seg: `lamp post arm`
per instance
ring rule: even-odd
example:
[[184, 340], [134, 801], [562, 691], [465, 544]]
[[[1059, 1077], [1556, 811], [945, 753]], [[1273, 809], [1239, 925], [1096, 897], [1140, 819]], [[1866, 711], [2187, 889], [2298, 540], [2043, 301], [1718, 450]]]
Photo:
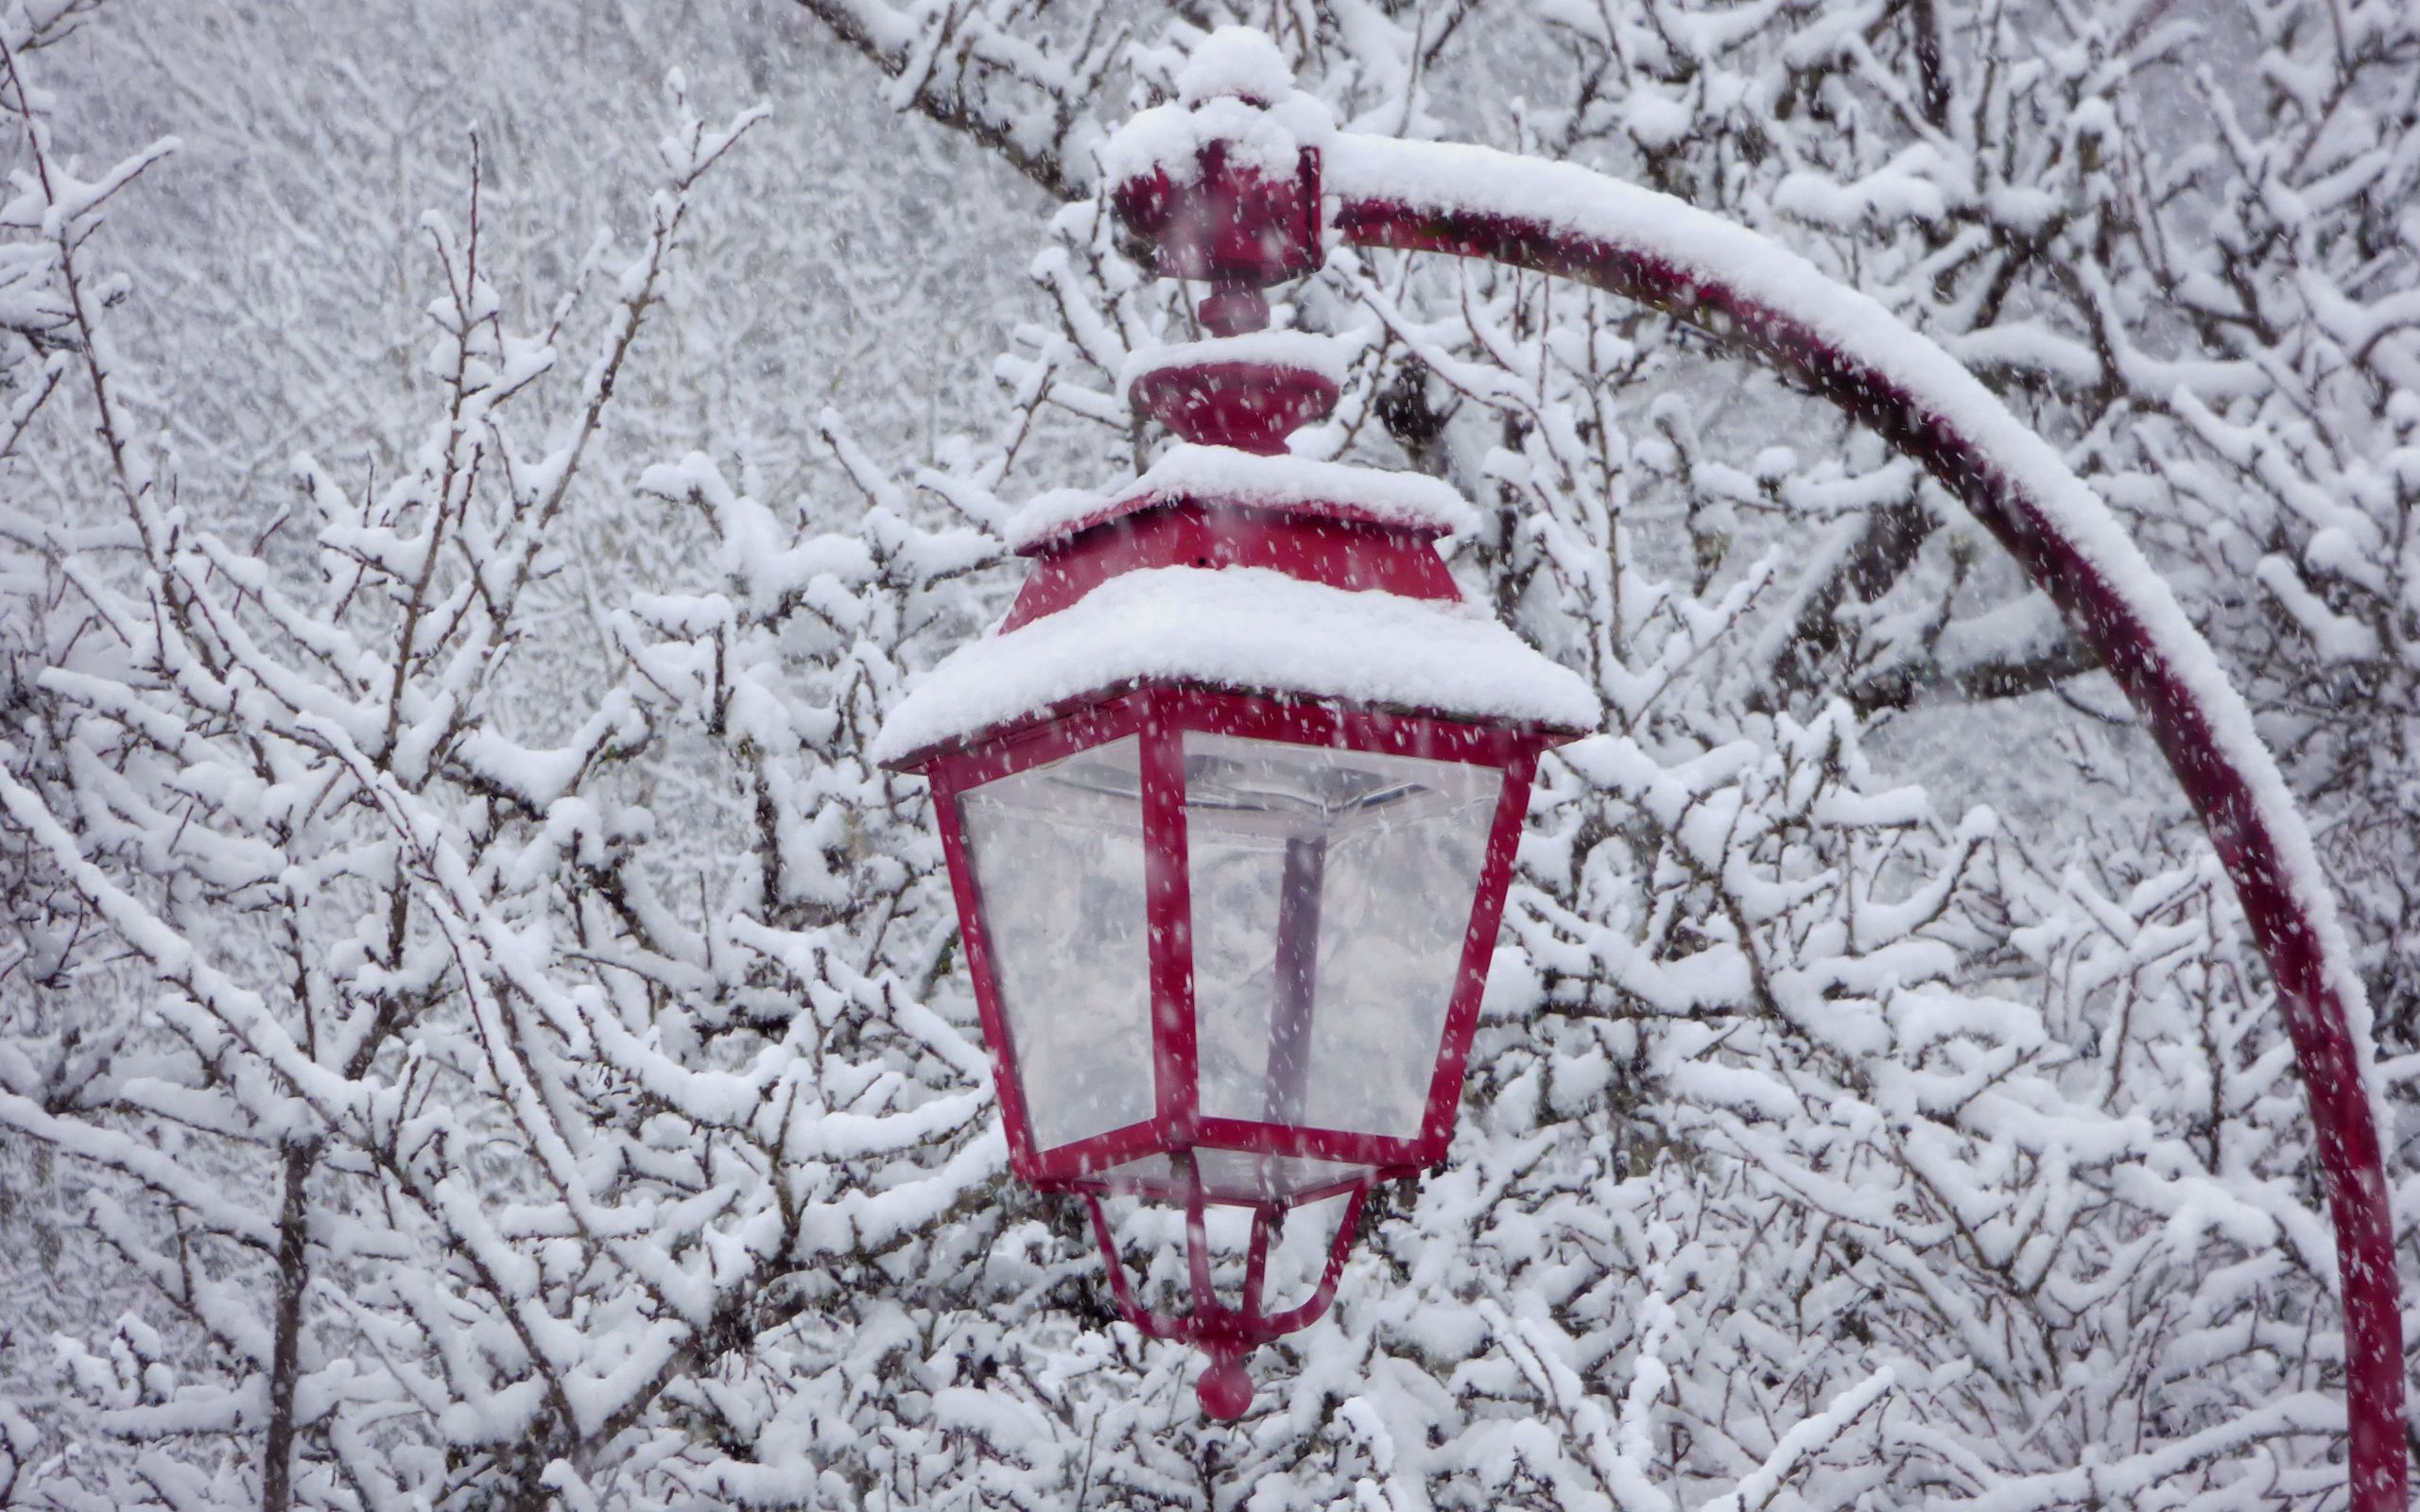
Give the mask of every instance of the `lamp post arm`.
[[2014, 558], [2111, 673], [2154, 738], [2210, 834], [2272, 974], [2305, 1083], [2337, 1240], [2345, 1320], [2352, 1512], [2406, 1512], [2407, 1462], [2401, 1332], [2393, 1227], [2379, 1142], [2369, 1010], [2308, 832], [2245, 703], [2170, 592], [2097, 494], [1955, 359], [1876, 303], [1766, 238], [1669, 197], [1580, 168], [1488, 149], [1340, 133], [1324, 146], [1322, 171], [1335, 232], [1350, 244], [1474, 256], [1576, 280], [1667, 312], [1828, 400], [1928, 470]]

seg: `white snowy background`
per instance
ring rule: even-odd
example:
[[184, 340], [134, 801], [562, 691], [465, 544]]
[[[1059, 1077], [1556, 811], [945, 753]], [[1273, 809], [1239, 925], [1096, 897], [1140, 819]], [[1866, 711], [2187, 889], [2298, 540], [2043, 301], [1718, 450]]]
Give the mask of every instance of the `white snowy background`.
[[1052, 488], [1117, 489], [1168, 448], [1119, 397], [1129, 353], [1195, 333], [1104, 211], [1097, 152], [1217, 23], [1263, 25], [1350, 129], [1478, 142], [1592, 165], [1749, 224], [1867, 293], [1964, 361], [2117, 509], [2224, 659], [2310, 816], [2374, 1004], [2403, 1264], [2414, 1280], [2420, 1018], [2420, 15], [2397, 0], [1314, 0], [1245, 8], [983, 0], [335, 5], [8, 0], [0, 77], [0, 1507], [1772, 1509], [2342, 1506], [2342, 1339], [2301, 1084], [2224, 878], [2124, 703], [1974, 525], [1879, 440], [1617, 300], [1471, 264], [1344, 253], [1282, 295], [1281, 324], [1345, 340], [1345, 400], [1299, 450], [1439, 476], [1480, 507], [1451, 558], [1471, 592], [1594, 691], [1603, 730], [1544, 767], [1450, 1164], [1385, 1195], [1325, 1321], [1253, 1360], [1260, 1402], [1233, 1427], [1200, 1417], [1191, 1354], [1118, 1325], [1076, 1214], [1011, 1184], [922, 785], [875, 769], [866, 747], [917, 677], [1005, 608], [1011, 515]]

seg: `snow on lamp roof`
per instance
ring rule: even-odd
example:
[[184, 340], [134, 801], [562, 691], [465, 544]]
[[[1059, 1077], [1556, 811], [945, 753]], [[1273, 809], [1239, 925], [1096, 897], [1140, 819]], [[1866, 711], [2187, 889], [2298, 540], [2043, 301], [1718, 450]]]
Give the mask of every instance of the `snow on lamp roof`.
[[1136, 347], [1120, 369], [1119, 389], [1131, 389], [1137, 381], [1167, 369], [1223, 364], [1247, 364], [1301, 369], [1312, 372], [1341, 387], [1350, 364], [1346, 344], [1336, 337], [1297, 331], [1263, 331], [1189, 342]]
[[1229, 163], [1282, 179], [1293, 173], [1302, 149], [1322, 147], [1334, 134], [1333, 118], [1323, 102], [1295, 91], [1265, 107], [1235, 97], [1210, 98], [1197, 107], [1169, 103], [1137, 112], [1100, 144], [1099, 160], [1110, 183], [1163, 173], [1174, 183], [1191, 183], [1199, 178], [1199, 153], [1206, 145], [1219, 144]]
[[1313, 513], [1441, 535], [1475, 531], [1479, 514], [1448, 484], [1422, 475], [1285, 455], [1266, 456], [1224, 447], [1183, 444], [1171, 448], [1138, 479], [1115, 493], [1059, 489], [1037, 496], [1014, 516], [1008, 526], [1009, 544], [1019, 554], [1028, 554], [1084, 528], [1155, 507], [1196, 498], [1286, 513]]
[[1229, 26], [1217, 29], [1197, 45], [1177, 77], [1178, 100], [1136, 112], [1101, 144], [1098, 157], [1111, 183], [1164, 171], [1176, 184], [1194, 181], [1201, 147], [1214, 142], [1221, 144], [1230, 163], [1279, 177], [1292, 174], [1300, 150], [1322, 148], [1334, 133], [1334, 117], [1325, 103], [1295, 88], [1292, 74], [1273, 42], [1250, 28]]
[[1176, 77], [1179, 100], [1189, 107], [1218, 97], [1241, 97], [1270, 104], [1293, 93], [1295, 78], [1275, 41], [1257, 28], [1231, 25], [1215, 29], [1197, 44]]
[[1601, 705], [1583, 680], [1472, 606], [1327, 587], [1265, 569], [1173, 567], [1135, 571], [1105, 582], [1070, 608], [961, 647], [923, 678], [893, 711], [870, 750], [873, 761], [891, 766], [1063, 704], [1147, 682], [1197, 685], [1338, 700], [1362, 706], [1416, 710], [1448, 717], [1584, 731], [1599, 724]]

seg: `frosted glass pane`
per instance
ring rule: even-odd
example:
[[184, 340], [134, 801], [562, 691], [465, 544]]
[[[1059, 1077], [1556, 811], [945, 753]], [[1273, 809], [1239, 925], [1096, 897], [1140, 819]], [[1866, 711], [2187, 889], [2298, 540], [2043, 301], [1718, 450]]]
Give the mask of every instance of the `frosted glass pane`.
[[1418, 1134], [1503, 777], [1496, 767], [1190, 732], [1184, 738], [1200, 1095], [1204, 1114], [1408, 1138]]
[[1032, 1135], [1040, 1147], [1050, 1148], [1144, 1120], [1154, 1110], [1138, 743], [1129, 737], [974, 788], [959, 798], [960, 820], [972, 857], [995, 982]]

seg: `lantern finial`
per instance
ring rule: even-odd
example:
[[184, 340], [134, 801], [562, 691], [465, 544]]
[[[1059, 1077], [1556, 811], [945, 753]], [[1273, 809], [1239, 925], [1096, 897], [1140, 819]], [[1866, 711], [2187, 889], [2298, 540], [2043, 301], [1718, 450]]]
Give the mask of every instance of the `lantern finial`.
[[1196, 1384], [1197, 1396], [1206, 1412], [1213, 1418], [1222, 1421], [1233, 1421], [1242, 1417], [1252, 1401], [1253, 1389], [1249, 1374], [1242, 1364], [1239, 1352], [1215, 1348], [1211, 1352], [1211, 1363]]
[[1153, 244], [1161, 275], [1208, 282], [1225, 288], [1258, 288], [1309, 272], [1322, 260], [1320, 163], [1322, 149], [1335, 133], [1333, 118], [1324, 103], [1298, 90], [1274, 43], [1257, 32], [1228, 26], [1204, 39], [1179, 76], [1179, 100], [1139, 112], [1111, 135], [1100, 150], [1118, 216], [1139, 236]]

